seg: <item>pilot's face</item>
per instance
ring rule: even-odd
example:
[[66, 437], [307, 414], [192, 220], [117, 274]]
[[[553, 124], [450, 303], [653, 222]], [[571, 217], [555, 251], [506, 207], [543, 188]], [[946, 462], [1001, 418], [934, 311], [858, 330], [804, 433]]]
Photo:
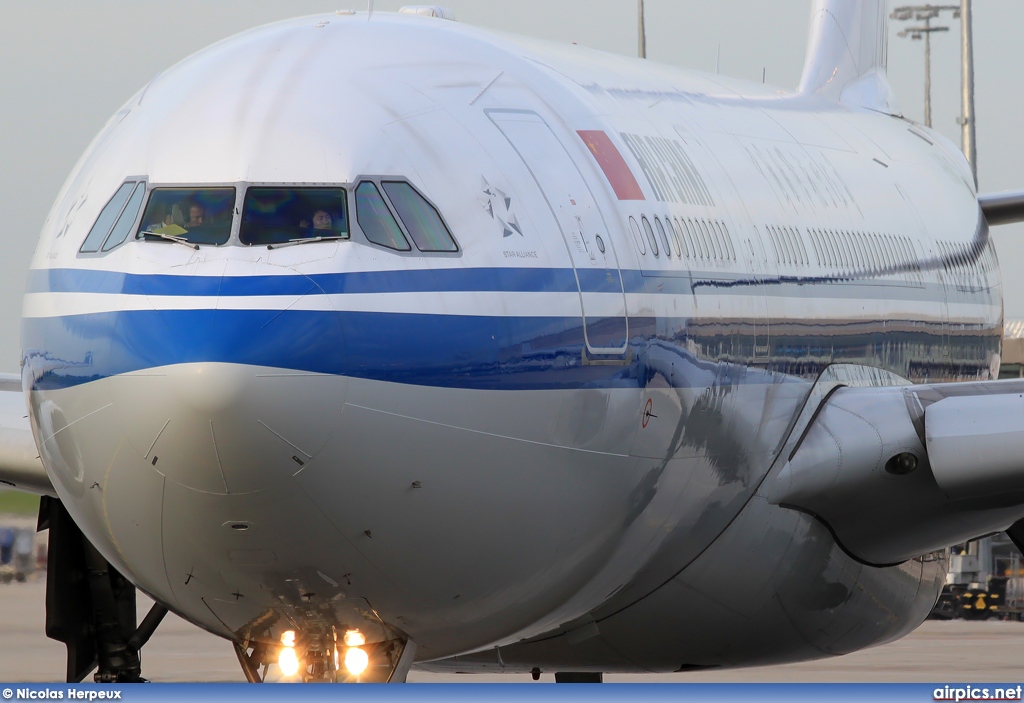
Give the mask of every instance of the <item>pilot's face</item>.
[[313, 217], [313, 227], [317, 230], [329, 230], [332, 226], [332, 222], [330, 214], [322, 210], [318, 210]]
[[192, 206], [189, 211], [190, 219], [189, 224], [194, 226], [203, 224], [203, 220], [204, 216], [202, 208], [198, 206]]

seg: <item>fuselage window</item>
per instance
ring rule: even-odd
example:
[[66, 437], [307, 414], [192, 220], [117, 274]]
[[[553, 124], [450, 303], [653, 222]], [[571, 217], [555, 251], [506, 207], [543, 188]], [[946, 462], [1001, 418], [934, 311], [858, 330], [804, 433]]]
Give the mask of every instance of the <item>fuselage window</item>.
[[701, 233], [700, 229], [696, 222], [688, 219], [687, 224], [690, 229], [691, 229], [692, 237], [701, 259], [706, 260], [710, 258], [706, 240]]
[[796, 263], [794, 254], [792, 250], [791, 242], [787, 238], [784, 228], [775, 228], [774, 230], [780, 244], [780, 248], [783, 254], [783, 261], [787, 264], [791, 265]]
[[809, 256], [804, 243], [803, 238], [800, 234], [799, 229], [794, 228], [792, 231], [794, 237], [801, 255], [801, 262], [805, 265], [809, 265]]
[[716, 226], [716, 222], [712, 220], [707, 222], [707, 227], [717, 246], [720, 261], [724, 261], [728, 260], [728, 251], [720, 229]]
[[683, 258], [684, 251], [687, 258], [690, 256], [682, 236], [679, 222], [677, 218], [673, 218], [673, 220], [667, 222], [672, 229], [674, 248], [677, 258]]
[[270, 245], [314, 241], [350, 239], [350, 234], [346, 191], [341, 188], [298, 188], [253, 186], [246, 190], [239, 234], [240, 242], [246, 245]]
[[883, 251], [887, 251], [892, 262], [890, 265], [892, 267], [899, 266], [901, 262], [901, 255], [898, 247], [896, 246], [894, 241], [884, 235], [880, 235], [879, 238], [882, 243]]
[[80, 252], [89, 253], [97, 252], [123, 211], [128, 200], [136, 186], [136, 182], [123, 183], [102, 210], [82, 245]]
[[356, 188], [356, 207], [357, 221], [364, 234], [370, 242], [388, 248], [400, 251], [410, 251], [411, 247], [405, 237], [383, 199], [376, 185], [369, 181], [364, 181]]
[[786, 227], [782, 227], [780, 230], [780, 235], [784, 241], [791, 265], [797, 265], [800, 263], [799, 252], [792, 235], [792, 231]]
[[659, 250], [657, 241], [651, 225], [647, 218], [644, 215], [641, 220], [651, 248], [652, 253], [655, 257], [659, 257]]
[[704, 220], [698, 220], [697, 223], [701, 231], [709, 253], [709, 259], [718, 260], [720, 256], [712, 236], [708, 229]]
[[671, 253], [672, 251], [670, 243], [660, 218], [656, 217], [655, 220], [655, 224], [661, 239], [662, 247], [665, 252], [667, 258], [671, 258]]
[[646, 254], [646, 246], [639, 226], [634, 218], [630, 216], [629, 221], [632, 233], [637, 247], [642, 256]]
[[766, 227], [775, 257], [776, 263], [782, 263], [782, 253], [779, 247], [780, 246], [774, 228], [770, 226], [766, 226]]
[[715, 224], [721, 234], [727, 250], [729, 258], [735, 261], [736, 259], [736, 254], [727, 225], [716, 222]]
[[152, 191], [137, 236], [149, 240], [172, 239], [197, 244], [220, 245], [226, 244], [230, 236], [235, 200], [235, 187], [219, 187], [215, 188], [157, 188]]
[[822, 266], [824, 264], [824, 260], [819, 238], [819, 233], [815, 230], [811, 230], [809, 231], [816, 258], [816, 262], [818, 266]]
[[394, 181], [383, 181], [382, 186], [417, 248], [424, 252], [458, 252], [458, 246], [437, 210], [409, 183]]

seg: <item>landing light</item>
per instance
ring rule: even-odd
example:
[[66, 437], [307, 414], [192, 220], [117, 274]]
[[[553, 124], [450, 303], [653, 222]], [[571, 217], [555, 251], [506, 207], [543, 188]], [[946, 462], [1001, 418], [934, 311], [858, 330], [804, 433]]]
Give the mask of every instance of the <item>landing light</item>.
[[297, 674], [299, 669], [299, 663], [294, 647], [286, 646], [280, 652], [278, 660], [278, 665], [285, 677], [291, 677]]
[[295, 631], [288, 630], [282, 633], [281, 638], [281, 642], [284, 647], [294, 647], [295, 645], [296, 635]]
[[351, 647], [346, 651], [345, 658], [345, 666], [348, 672], [354, 676], [358, 676], [365, 671], [369, 662], [369, 658], [367, 653], [359, 647]]
[[344, 644], [349, 647], [356, 647], [364, 645], [366, 641], [365, 636], [357, 629], [345, 631], [344, 640]]

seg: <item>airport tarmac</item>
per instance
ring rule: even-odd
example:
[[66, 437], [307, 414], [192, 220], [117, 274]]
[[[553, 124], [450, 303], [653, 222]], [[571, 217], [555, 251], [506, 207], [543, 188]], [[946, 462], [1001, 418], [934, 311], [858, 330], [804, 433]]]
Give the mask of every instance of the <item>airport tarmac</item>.
[[[607, 682], [968, 682], [974, 681], [1015, 683], [1024, 679], [1024, 623], [1004, 622], [928, 621], [918, 630], [902, 640], [887, 645], [828, 660], [774, 667], [666, 675], [608, 675]], [[0, 585], [0, 682], [62, 682], [66, 658], [63, 645], [45, 637], [43, 629], [45, 585], [43, 575], [37, 575], [26, 582]], [[244, 678], [229, 644], [170, 614], [144, 650], [143, 673], [153, 681], [243, 682]], [[530, 682], [530, 676], [445, 676], [413, 672], [410, 682]], [[139, 611], [141, 618], [151, 603], [140, 596]], [[554, 680], [548, 673], [541, 680]]]

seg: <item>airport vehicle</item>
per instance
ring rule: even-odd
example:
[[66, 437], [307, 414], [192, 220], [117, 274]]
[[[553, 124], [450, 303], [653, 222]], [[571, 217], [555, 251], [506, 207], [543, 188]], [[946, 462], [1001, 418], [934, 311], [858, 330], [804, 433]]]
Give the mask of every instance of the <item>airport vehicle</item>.
[[[901, 637], [923, 622], [943, 585], [949, 545], [1001, 529], [1018, 539], [1024, 514], [1024, 476], [1018, 467], [1024, 381], [998, 381], [1002, 324], [1000, 273], [988, 226], [1024, 218], [1024, 195], [979, 196], [965, 158], [945, 138], [900, 116], [885, 78], [886, 6], [881, 0], [818, 0], [800, 90], [785, 91], [591, 51], [479, 31], [420, 7], [403, 14], [338, 13], [268, 25], [217, 44], [155, 78], [115, 115], [76, 166], [43, 227], [24, 302], [22, 373], [6, 378], [0, 479], [46, 495], [39, 522], [50, 530], [46, 631], [68, 644], [68, 679], [133, 680], [141, 676], [138, 651], [168, 609], [231, 641], [250, 681], [286, 672], [307, 680], [403, 680], [412, 665], [450, 671], [556, 672], [576, 681], [614, 671], [669, 671], [785, 662], [841, 654]], [[137, 625], [133, 588], [151, 595], [158, 605]]]

